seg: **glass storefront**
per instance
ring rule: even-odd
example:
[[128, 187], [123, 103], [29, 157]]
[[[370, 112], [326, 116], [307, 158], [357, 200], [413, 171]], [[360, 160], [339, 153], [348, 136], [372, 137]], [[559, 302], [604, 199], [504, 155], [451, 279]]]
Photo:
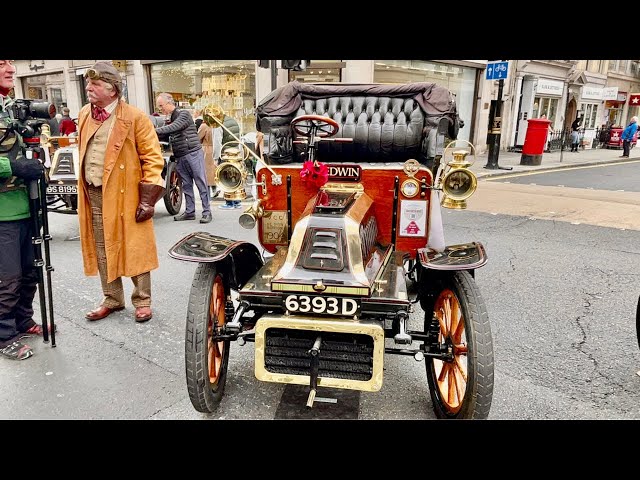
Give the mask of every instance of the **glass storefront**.
[[155, 99], [159, 93], [166, 92], [171, 94], [179, 107], [191, 110], [194, 115], [204, 107], [210, 104], [214, 104], [223, 108], [226, 114], [234, 118], [241, 127], [241, 135], [255, 130], [255, 101], [256, 87], [255, 83], [256, 67], [256, 61], [236, 60], [190, 60], [188, 61], [174, 61], [152, 64], [150, 66], [152, 93], [152, 99], [155, 108]]
[[582, 103], [580, 107], [580, 112], [578, 116], [583, 118], [582, 127], [586, 129], [592, 129], [597, 127], [595, 126], [600, 126], [598, 123], [598, 110], [599, 104], [595, 103]]
[[338, 60], [311, 60], [309, 66], [303, 71], [299, 71], [289, 70], [289, 81], [292, 81], [296, 80], [302, 83], [306, 83], [341, 82], [342, 76], [342, 70], [345, 66], [345, 63]]
[[55, 105], [58, 112], [61, 112], [62, 107], [67, 105], [66, 93], [65, 89], [63, 72], [30, 76], [22, 78], [22, 88], [26, 99], [46, 101]]
[[470, 140], [472, 122], [474, 110], [474, 98], [477, 69], [463, 66], [416, 60], [376, 60], [374, 64], [374, 83], [394, 83], [427, 82], [435, 83], [448, 89], [456, 96], [456, 102], [459, 116], [465, 123], [465, 127], [459, 130], [458, 138], [464, 140]]
[[552, 127], [555, 123], [558, 106], [559, 99], [557, 98], [535, 96], [534, 103], [531, 118], [541, 118], [544, 114], [547, 119], [551, 121]]

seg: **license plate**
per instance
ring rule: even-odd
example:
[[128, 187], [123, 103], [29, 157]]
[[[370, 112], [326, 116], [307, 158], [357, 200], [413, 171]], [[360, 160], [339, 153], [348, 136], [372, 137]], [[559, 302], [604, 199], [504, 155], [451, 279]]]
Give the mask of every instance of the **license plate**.
[[46, 191], [47, 194], [77, 194], [77, 185], [48, 185]]
[[359, 304], [355, 299], [349, 298], [342, 298], [318, 296], [294, 295], [290, 295], [285, 298], [285, 307], [289, 312], [337, 315], [350, 316], [356, 314], [359, 309]]

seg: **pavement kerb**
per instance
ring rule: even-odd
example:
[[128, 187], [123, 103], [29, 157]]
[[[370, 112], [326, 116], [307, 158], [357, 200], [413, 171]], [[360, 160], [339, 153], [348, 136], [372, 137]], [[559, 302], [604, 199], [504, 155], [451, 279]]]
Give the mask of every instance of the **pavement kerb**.
[[545, 167], [539, 167], [527, 168], [520, 170], [508, 170], [486, 173], [480, 170], [475, 175], [480, 179], [509, 175], [529, 173], [534, 172], [539, 172], [552, 171], [560, 169], [575, 168], [593, 165], [599, 165], [613, 163], [622, 163], [640, 160], [640, 157], [636, 157], [623, 159], [618, 157], [613, 159], [605, 160], [586, 161], [579, 163], [557, 163], [556, 165]]

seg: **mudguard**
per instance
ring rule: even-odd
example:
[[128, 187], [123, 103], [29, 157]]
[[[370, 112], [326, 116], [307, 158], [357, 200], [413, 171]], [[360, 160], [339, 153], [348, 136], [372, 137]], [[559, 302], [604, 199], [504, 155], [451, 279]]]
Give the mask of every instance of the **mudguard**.
[[427, 269], [438, 270], [470, 270], [478, 268], [484, 265], [487, 261], [486, 253], [483, 245], [479, 242], [468, 243], [446, 246], [443, 251], [439, 251], [429, 248], [422, 248], [417, 250], [417, 256], [422, 266]]
[[169, 249], [169, 255], [173, 258], [184, 261], [209, 263], [216, 262], [229, 262], [235, 281], [232, 280], [232, 287], [236, 288], [244, 284], [263, 266], [264, 262], [258, 249], [253, 243], [233, 240], [203, 232], [196, 232], [188, 235], [177, 242]]

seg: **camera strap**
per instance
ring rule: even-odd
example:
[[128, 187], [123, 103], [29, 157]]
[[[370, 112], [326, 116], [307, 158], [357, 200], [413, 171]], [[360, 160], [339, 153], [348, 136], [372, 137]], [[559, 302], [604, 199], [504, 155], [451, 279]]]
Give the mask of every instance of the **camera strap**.
[[12, 122], [11, 111], [3, 108], [0, 112], [0, 154], [6, 154], [14, 148], [17, 138], [16, 134], [9, 127]]

